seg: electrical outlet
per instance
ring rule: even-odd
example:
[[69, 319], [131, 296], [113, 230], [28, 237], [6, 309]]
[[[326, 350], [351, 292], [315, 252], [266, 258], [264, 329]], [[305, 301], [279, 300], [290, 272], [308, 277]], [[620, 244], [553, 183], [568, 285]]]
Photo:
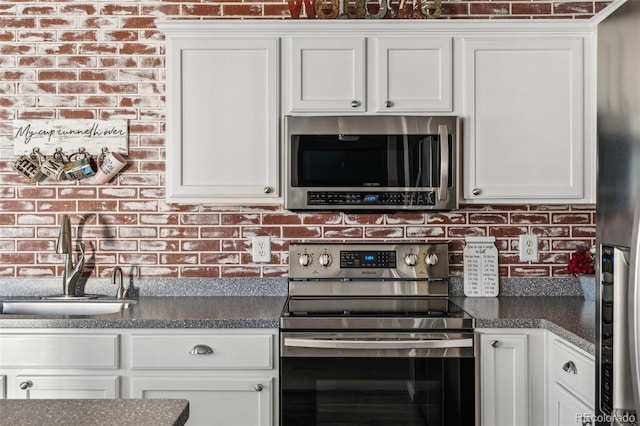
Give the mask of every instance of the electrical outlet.
[[271, 259], [270, 236], [254, 236], [252, 239], [252, 258], [253, 262], [269, 262]]
[[538, 261], [538, 239], [537, 235], [527, 235], [519, 235], [519, 251], [520, 261]]

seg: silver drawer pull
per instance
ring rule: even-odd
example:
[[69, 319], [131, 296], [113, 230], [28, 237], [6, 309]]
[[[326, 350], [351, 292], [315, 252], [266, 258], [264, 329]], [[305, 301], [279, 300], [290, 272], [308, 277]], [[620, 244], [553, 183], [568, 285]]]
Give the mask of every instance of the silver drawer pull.
[[28, 381], [24, 381], [19, 384], [20, 389], [25, 390], [31, 387], [32, 386], [32, 382]]
[[260, 392], [264, 389], [263, 385], [259, 383], [254, 386], [255, 391]]
[[578, 370], [574, 362], [572, 361], [568, 361], [562, 366], [562, 370], [570, 374], [578, 374]]
[[498, 348], [500, 346], [500, 342], [497, 340], [493, 340], [491, 343], [492, 348]]
[[191, 355], [210, 355], [214, 353], [213, 349], [210, 346], [202, 344], [198, 344], [193, 347], [189, 352]]

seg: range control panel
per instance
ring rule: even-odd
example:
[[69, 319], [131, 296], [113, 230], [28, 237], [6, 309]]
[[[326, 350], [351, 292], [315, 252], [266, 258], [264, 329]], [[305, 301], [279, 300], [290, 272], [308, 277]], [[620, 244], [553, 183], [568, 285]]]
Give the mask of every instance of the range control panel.
[[289, 276], [290, 280], [356, 279], [447, 279], [449, 275], [448, 246], [446, 243], [410, 243], [374, 244], [368, 243], [356, 244], [324, 243], [312, 244], [291, 244], [289, 251]]

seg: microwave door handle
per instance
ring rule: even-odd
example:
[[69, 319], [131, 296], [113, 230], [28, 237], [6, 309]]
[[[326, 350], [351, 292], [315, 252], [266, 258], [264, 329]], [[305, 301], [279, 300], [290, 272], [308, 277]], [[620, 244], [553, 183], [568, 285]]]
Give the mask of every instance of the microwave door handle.
[[446, 200], [448, 195], [449, 167], [449, 154], [448, 133], [448, 129], [446, 125], [439, 125], [438, 130], [440, 141], [440, 185], [438, 189], [438, 200]]
[[438, 340], [343, 340], [304, 338], [284, 338], [284, 346], [293, 347], [297, 347], [327, 349], [368, 349], [383, 350], [406, 349], [429, 349], [452, 348], [469, 348], [473, 347], [473, 338]]

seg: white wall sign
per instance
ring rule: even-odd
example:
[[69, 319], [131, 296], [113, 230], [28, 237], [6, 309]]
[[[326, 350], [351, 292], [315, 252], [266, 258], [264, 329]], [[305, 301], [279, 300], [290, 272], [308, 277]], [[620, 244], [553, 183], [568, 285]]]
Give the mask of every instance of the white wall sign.
[[113, 152], [117, 152], [122, 155], [128, 155], [128, 125], [127, 120], [78, 120], [74, 119], [62, 120], [15, 120], [13, 132], [14, 142], [14, 152], [16, 156], [32, 153], [35, 147], [44, 155], [52, 155], [59, 147], [66, 156], [82, 149], [93, 155], [99, 155], [104, 147]]
[[498, 295], [499, 291], [498, 260], [498, 251], [495, 245], [495, 237], [465, 237], [466, 245], [463, 252], [464, 258], [464, 295], [470, 297], [494, 297]]

